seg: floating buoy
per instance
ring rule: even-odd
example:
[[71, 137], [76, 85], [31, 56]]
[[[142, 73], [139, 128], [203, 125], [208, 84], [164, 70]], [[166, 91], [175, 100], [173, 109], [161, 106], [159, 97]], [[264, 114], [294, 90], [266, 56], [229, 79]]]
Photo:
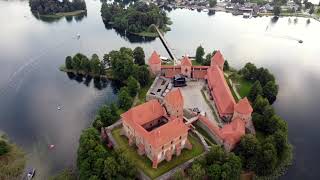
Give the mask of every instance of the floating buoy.
[[51, 144], [47, 147], [49, 147], [49, 149], [52, 149], [56, 146], [52, 144]]

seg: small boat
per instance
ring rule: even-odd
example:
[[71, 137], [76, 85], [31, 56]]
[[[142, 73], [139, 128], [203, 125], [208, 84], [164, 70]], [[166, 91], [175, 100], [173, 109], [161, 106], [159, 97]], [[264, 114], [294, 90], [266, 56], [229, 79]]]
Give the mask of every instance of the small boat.
[[61, 106], [59, 104], [57, 108], [59, 110], [61, 110]]
[[27, 180], [30, 180], [34, 177], [35, 173], [35, 168], [33, 168], [29, 170], [27, 174]]
[[80, 34], [77, 34], [77, 39], [80, 39]]
[[52, 149], [56, 146], [52, 144], [48, 145], [49, 150], [50, 149]]
[[300, 40], [297, 42], [302, 43], [303, 43], [303, 40]]

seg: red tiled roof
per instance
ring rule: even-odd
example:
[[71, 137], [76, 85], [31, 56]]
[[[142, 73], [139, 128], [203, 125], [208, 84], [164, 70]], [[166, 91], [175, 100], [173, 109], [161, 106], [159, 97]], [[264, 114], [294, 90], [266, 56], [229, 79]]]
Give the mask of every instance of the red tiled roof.
[[242, 114], [249, 114], [253, 112], [253, 109], [249, 102], [247, 98], [246, 97], [242, 99], [234, 106], [234, 110]]
[[179, 68], [177, 69], [181, 68], [180, 65], [172, 66], [174, 65], [163, 65], [162, 64], [161, 69], [174, 69], [174, 68], [176, 69]]
[[208, 69], [207, 77], [209, 85], [212, 89], [211, 93], [214, 99], [220, 115], [221, 116], [228, 114], [232, 114], [234, 109], [235, 101], [230, 90], [228, 85], [224, 77], [222, 70], [216, 65], [214, 65]]
[[164, 98], [165, 101], [174, 107], [178, 107], [183, 108], [183, 106], [184, 102], [183, 97], [179, 88], [178, 89], [172, 90], [167, 94]]
[[155, 52], [157, 51], [153, 51], [152, 56], [151, 54], [151, 58], [150, 56], [148, 63], [149, 61], [149, 64], [157, 64], [161, 63], [161, 61], [160, 56]]
[[158, 148], [167, 143], [178, 137], [187, 133], [189, 129], [190, 128], [186, 125], [184, 123], [182, 119], [183, 118], [177, 118], [173, 120], [172, 120], [160, 127], [151, 131], [149, 140], [153, 147]]
[[216, 53], [212, 56], [211, 61], [211, 66], [215, 63], [216, 65], [221, 66], [223, 65], [225, 60], [224, 60], [223, 56], [220, 51], [219, 49], [217, 52], [216, 50]]
[[181, 61], [181, 65], [184, 66], [192, 66], [192, 63], [190, 59], [186, 56], [184, 56], [184, 57]]
[[156, 100], [154, 99], [145, 103], [132, 108], [126, 112], [121, 115], [122, 119], [125, 121], [130, 123], [130, 121], [132, 121], [140, 125], [142, 125], [146, 123], [161, 117], [164, 116], [165, 113], [163, 108], [159, 102]]
[[231, 147], [231, 149], [235, 147], [236, 144], [240, 141], [242, 136], [245, 135], [245, 121], [242, 120], [238, 118], [235, 119], [230, 123], [226, 125], [222, 128], [220, 128], [212, 122], [206, 117], [200, 115], [199, 118], [199, 120], [205, 124], [213, 134], [215, 134], [217, 138], [218, 138], [223, 142], [229, 144]]
[[245, 121], [241, 120], [240, 118], [236, 118], [230, 123], [224, 126], [220, 131], [222, 137], [224, 141], [231, 145], [231, 147], [234, 147], [235, 144], [239, 142], [242, 136], [245, 135]]

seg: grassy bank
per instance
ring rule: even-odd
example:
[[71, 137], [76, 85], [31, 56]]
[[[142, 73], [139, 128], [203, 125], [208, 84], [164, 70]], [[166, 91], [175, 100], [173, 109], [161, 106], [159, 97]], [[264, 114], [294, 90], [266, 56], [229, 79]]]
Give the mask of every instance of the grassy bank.
[[75, 16], [80, 15], [86, 12], [86, 10], [76, 10], [78, 11], [66, 12], [62, 13], [58, 13], [50, 15], [41, 15], [39, 16], [50, 18], [58, 18], [68, 16]]
[[130, 161], [134, 163], [136, 167], [140, 169], [146, 174], [153, 179], [167, 172], [180, 164], [184, 163], [188, 160], [193, 158], [203, 153], [204, 151], [203, 147], [202, 146], [194, 137], [190, 136], [188, 138], [192, 145], [192, 150], [190, 150], [184, 149], [181, 154], [181, 155], [177, 157], [175, 155], [170, 162], [168, 162], [164, 161], [159, 164], [157, 169], [153, 169], [152, 166], [152, 162], [145, 156], [140, 156], [137, 152], [136, 148], [132, 147], [129, 146], [128, 141], [125, 137], [120, 135], [121, 128], [117, 128], [112, 131], [112, 134], [121, 149], [124, 150], [125, 154], [130, 158]]
[[[21, 179], [23, 171], [24, 170], [26, 161], [25, 154], [23, 151], [14, 144], [8, 143], [10, 149], [8, 153], [1, 156], [0, 157], [0, 180], [9, 179]], [[0, 138], [1, 140], [1, 136]]]

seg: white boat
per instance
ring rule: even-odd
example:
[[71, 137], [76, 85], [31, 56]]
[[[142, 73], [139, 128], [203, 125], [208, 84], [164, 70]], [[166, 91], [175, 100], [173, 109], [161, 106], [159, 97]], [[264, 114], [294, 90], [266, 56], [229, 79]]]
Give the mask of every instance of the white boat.
[[35, 173], [35, 168], [33, 168], [29, 170], [27, 174], [27, 180], [30, 180], [34, 177]]
[[61, 106], [59, 104], [57, 108], [59, 110], [61, 110]]

